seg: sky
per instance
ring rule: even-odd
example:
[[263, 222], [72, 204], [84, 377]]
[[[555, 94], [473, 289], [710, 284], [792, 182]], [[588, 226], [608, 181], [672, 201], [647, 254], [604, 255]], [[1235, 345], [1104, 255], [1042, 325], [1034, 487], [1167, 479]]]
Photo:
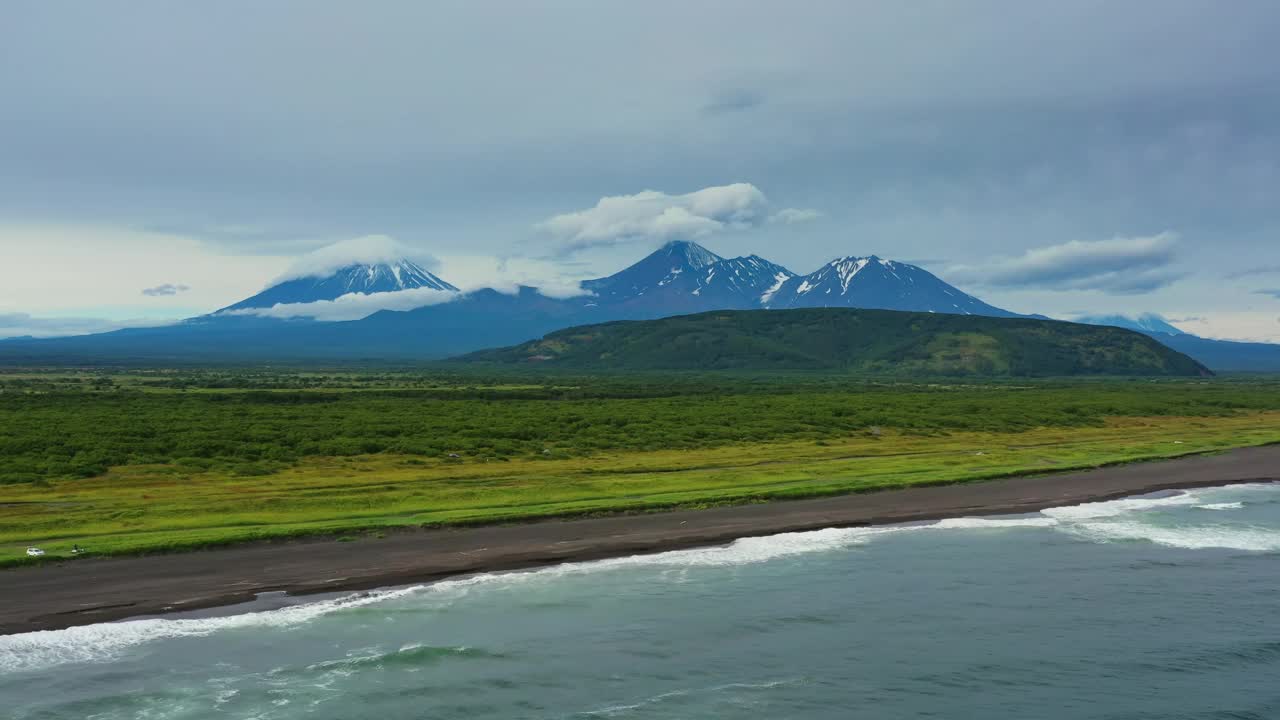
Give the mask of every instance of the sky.
[[802, 273], [838, 256], [875, 254], [920, 265], [998, 307], [1065, 318], [1086, 314], [1157, 312], [1198, 335], [1280, 342], [1280, 22], [1280, 5], [1271, 0], [1151, 0], [840, 2], [527, 2], [305, 1], [184, 3], [138, 0], [85, 3], [21, 0], [6, 4], [0, 44], [0, 335], [84, 332], [206, 313], [253, 294], [321, 247], [358, 238], [385, 237], [432, 260], [435, 272], [462, 288], [530, 282], [564, 294], [582, 278], [610, 274], [670, 239], [693, 239], [724, 256], [755, 253]]

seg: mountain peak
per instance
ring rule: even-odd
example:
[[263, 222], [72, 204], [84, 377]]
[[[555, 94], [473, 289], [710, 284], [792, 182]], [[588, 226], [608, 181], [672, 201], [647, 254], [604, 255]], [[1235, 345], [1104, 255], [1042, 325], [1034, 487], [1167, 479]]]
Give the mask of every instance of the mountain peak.
[[611, 276], [582, 282], [582, 287], [604, 300], [610, 300], [636, 297], [666, 286], [677, 280], [682, 275], [690, 275], [703, 268], [718, 262], [724, 259], [692, 241], [677, 240], [669, 242], [631, 266]]
[[220, 310], [215, 314], [230, 311], [272, 307], [278, 304], [310, 303], [325, 300], [334, 300], [344, 295], [355, 293], [370, 294], [402, 291], [422, 288], [442, 291], [457, 292], [458, 288], [440, 278], [412, 260], [403, 258], [381, 262], [350, 264], [339, 268], [326, 275], [312, 275], [297, 277], [279, 282], [251, 297]]
[[764, 306], [774, 308], [815, 307], [847, 307], [1009, 317], [1015, 314], [989, 305], [949, 285], [930, 273], [914, 265], [882, 259], [874, 255], [864, 257], [851, 255], [834, 259], [811, 274], [788, 279], [761, 299]]
[[692, 269], [697, 269], [709, 265], [724, 259], [695, 242], [683, 240], [674, 240], [666, 243], [650, 257], [660, 254], [669, 258], [681, 260]]

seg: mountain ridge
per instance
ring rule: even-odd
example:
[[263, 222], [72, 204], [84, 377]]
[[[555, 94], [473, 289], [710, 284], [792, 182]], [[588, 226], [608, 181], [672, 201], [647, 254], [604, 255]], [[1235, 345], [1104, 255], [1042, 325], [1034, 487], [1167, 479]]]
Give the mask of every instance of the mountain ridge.
[[813, 370], [879, 374], [1000, 377], [1090, 375], [1207, 376], [1213, 373], [1192, 358], [1164, 346], [1147, 335], [1124, 329], [1047, 320], [844, 308], [805, 308], [786, 310], [724, 310], [645, 321], [619, 321], [560, 329], [536, 340], [510, 347], [474, 352], [455, 360], [468, 363], [539, 364], [579, 370], [760, 371], [783, 370]]
[[1019, 317], [1018, 314], [990, 305], [946, 283], [922, 268], [910, 264], [887, 260], [872, 255], [867, 257], [847, 256], [830, 261], [812, 273], [790, 279], [767, 298], [766, 306], [772, 308], [827, 307], [849, 307], [1005, 317]]

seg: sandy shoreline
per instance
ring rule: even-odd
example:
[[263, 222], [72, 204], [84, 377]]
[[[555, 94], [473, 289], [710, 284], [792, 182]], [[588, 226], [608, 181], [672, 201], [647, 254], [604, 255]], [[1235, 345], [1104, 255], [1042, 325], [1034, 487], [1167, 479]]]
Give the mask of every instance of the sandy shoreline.
[[346, 542], [318, 539], [258, 543], [190, 553], [133, 557], [93, 558], [50, 565], [0, 570], [0, 634], [56, 629], [139, 616], [223, 606], [252, 601], [259, 592], [283, 591], [296, 595], [367, 589], [435, 580], [461, 574], [516, 569], [725, 543], [738, 538], [818, 529], [935, 520], [950, 517], [1032, 512], [1050, 507], [1105, 500], [1155, 491], [1280, 480], [1280, 446], [1273, 446], [1053, 475], [709, 509], [457, 529], [391, 531], [383, 538]]

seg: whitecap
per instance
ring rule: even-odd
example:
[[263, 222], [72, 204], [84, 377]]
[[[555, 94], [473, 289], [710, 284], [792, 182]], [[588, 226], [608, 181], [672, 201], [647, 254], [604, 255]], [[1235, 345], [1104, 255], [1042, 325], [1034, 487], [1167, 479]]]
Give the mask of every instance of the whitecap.
[[1244, 503], [1239, 501], [1235, 502], [1231, 502], [1211, 503], [1193, 506], [1197, 509], [1220, 511], [1227, 510], [1240, 509], [1244, 507]]
[[1271, 552], [1280, 550], [1280, 531], [1259, 527], [1233, 527], [1191, 526], [1169, 527], [1133, 521], [1110, 521], [1081, 523], [1065, 527], [1066, 531], [1092, 541], [1104, 543], [1118, 541], [1143, 540], [1166, 546], [1187, 549], [1230, 549], [1255, 552]]
[[967, 517], [953, 518], [941, 520], [929, 526], [938, 529], [990, 529], [1013, 528], [1033, 528], [1054, 527], [1059, 521], [1055, 518], [1041, 515], [1003, 518], [977, 517]]
[[355, 594], [329, 600], [296, 605], [269, 611], [219, 617], [191, 619], [149, 619], [78, 626], [61, 630], [33, 632], [0, 636], [0, 672], [30, 671], [67, 663], [109, 661], [127, 648], [158, 640], [189, 637], [203, 637], [220, 631], [248, 628], [280, 628], [301, 624], [334, 612], [400, 597], [422, 590], [423, 586]]
[[1076, 521], [1119, 516], [1130, 513], [1174, 507], [1196, 505], [1201, 499], [1195, 493], [1181, 492], [1175, 494], [1153, 497], [1136, 497], [1043, 509], [1042, 514], [1060, 521]]
[[248, 628], [284, 628], [304, 624], [335, 612], [376, 604], [419, 593], [429, 593], [447, 602], [461, 598], [477, 585], [516, 584], [614, 568], [726, 566], [763, 562], [783, 557], [842, 548], [861, 543], [874, 536], [903, 529], [901, 528], [836, 528], [742, 539], [724, 546], [700, 548], [560, 565], [523, 572], [479, 574], [432, 584], [355, 594], [265, 611], [219, 617], [184, 619], [155, 618], [80, 626], [54, 631], [40, 631], [0, 637], [0, 672], [30, 671], [70, 663], [111, 661], [130, 647], [161, 640], [206, 636], [218, 632]]

